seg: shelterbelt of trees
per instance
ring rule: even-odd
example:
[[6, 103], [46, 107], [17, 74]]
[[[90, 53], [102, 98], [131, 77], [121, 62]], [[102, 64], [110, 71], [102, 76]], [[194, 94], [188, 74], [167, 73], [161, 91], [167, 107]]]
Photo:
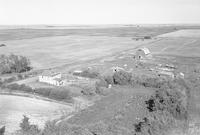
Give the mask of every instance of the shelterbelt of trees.
[[23, 56], [16, 55], [12, 54], [8, 55], [0, 55], [0, 74], [13, 73], [18, 73], [25, 72], [31, 70], [31, 66], [30, 66], [31, 64], [29, 59]]

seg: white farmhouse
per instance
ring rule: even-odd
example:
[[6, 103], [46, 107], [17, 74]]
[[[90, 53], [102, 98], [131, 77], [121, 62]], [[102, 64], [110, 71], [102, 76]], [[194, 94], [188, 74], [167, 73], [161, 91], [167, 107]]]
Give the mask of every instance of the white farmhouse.
[[61, 86], [64, 85], [64, 79], [63, 81], [61, 73], [56, 73], [52, 74], [50, 73], [46, 73], [39, 76], [39, 82], [47, 83], [53, 85], [57, 86]]

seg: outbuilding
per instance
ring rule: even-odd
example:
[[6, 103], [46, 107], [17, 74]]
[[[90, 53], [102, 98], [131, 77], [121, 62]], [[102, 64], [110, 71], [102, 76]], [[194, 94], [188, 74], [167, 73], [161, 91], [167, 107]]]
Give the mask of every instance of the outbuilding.
[[149, 49], [144, 47], [145, 48], [139, 48], [136, 52], [135, 58], [139, 60], [142, 59], [146, 58], [146, 57], [150, 56], [150, 52]]

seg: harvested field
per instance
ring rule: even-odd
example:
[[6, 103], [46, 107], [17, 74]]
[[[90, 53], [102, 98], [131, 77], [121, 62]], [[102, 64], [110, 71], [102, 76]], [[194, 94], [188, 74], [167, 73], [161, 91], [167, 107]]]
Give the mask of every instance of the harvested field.
[[162, 39], [156, 42], [148, 44], [147, 46], [153, 54], [170, 55], [181, 56], [194, 57], [198, 57], [200, 56], [199, 51], [200, 53], [199, 43], [200, 45], [200, 40], [197, 38], [168, 38], [166, 39]]
[[184, 30], [179, 30], [177, 31], [164, 34], [157, 36], [160, 37], [169, 37], [174, 38], [178, 37], [191, 38], [199, 38], [200, 36], [200, 29], [182, 29]]
[[29, 39], [44, 37], [66, 36], [76, 35], [85, 36], [99, 36], [118, 37], [128, 37], [141, 36], [148, 35], [155, 36], [166, 33], [170, 32], [175, 31], [174, 28], [176, 27], [168, 26], [163, 26], [153, 27], [149, 26], [145, 27], [141, 27], [139, 28], [135, 26], [127, 26], [123, 25], [115, 26], [109, 25], [107, 26], [76, 26], [72, 27], [68, 26], [60, 26], [62, 27], [56, 26], [27, 26], [22, 27], [12, 26], [5, 28], [0, 26], [0, 41], [16, 40]]
[[189, 57], [200, 57], [200, 53], [199, 55], [200, 49], [199, 47], [200, 43], [200, 39], [199, 41], [200, 34], [200, 30], [198, 29], [193, 30], [189, 29], [190, 30], [181, 30], [174, 32], [169, 33], [158, 36], [159, 38], [160, 39], [152, 43], [149, 43], [149, 44], [145, 46], [148, 47], [152, 53], [156, 54], [167, 55], [171, 55]]

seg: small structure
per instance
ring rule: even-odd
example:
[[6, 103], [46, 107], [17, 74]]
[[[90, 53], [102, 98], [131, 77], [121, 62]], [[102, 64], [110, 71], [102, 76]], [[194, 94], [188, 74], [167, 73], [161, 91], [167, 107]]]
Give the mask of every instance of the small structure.
[[136, 52], [136, 54], [135, 58], [139, 60], [142, 59], [146, 58], [146, 57], [150, 56], [150, 52], [149, 49], [144, 47], [145, 48], [139, 48]]
[[113, 72], [125, 71], [123, 70], [125, 69], [120, 67], [116, 66], [118, 67], [113, 67], [111, 68]]
[[79, 75], [84, 71], [80, 70], [75, 70], [74, 72], [73, 70], [73, 75]]
[[165, 67], [168, 68], [172, 69], [176, 69], [176, 67], [172, 64], [166, 64]]
[[56, 73], [52, 74], [50, 73], [46, 73], [39, 76], [39, 82], [47, 83], [53, 85], [57, 86], [61, 86], [64, 85], [64, 80], [62, 78], [61, 73]]
[[175, 77], [174, 73], [173, 72], [163, 71], [158, 71], [158, 76], [166, 76], [170, 77], [174, 79]]
[[185, 76], [184, 73], [181, 72], [175, 75], [177, 76], [174, 77], [184, 79]]

